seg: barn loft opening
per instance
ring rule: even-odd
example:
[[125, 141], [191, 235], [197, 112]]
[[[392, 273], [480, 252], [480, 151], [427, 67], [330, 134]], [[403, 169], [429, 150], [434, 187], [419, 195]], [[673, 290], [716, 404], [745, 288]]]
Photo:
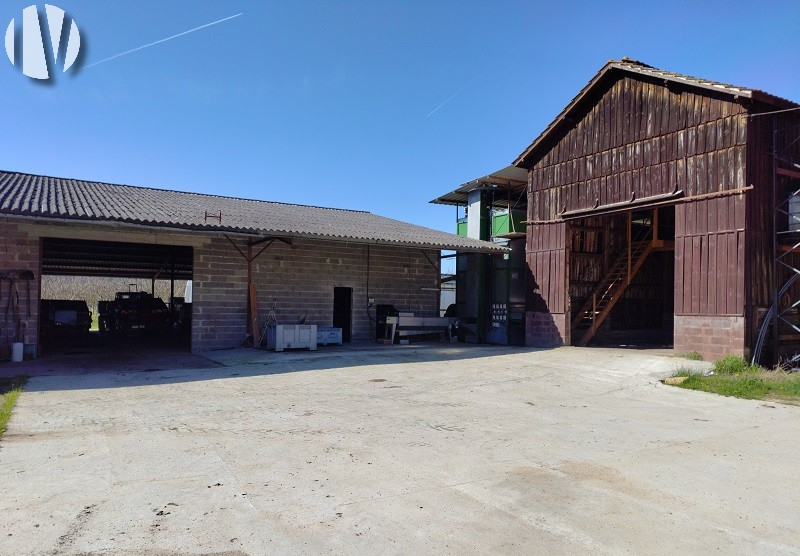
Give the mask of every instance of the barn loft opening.
[[571, 311], [571, 340], [573, 345], [614, 345], [671, 346], [673, 342], [675, 207], [668, 206], [650, 209], [583, 218], [570, 222], [568, 239], [569, 257], [569, 295]]

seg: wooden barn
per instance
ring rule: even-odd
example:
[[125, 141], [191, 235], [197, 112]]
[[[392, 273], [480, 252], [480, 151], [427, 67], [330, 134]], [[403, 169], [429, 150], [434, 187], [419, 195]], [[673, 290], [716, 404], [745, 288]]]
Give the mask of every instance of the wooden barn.
[[607, 63], [513, 164], [528, 171], [527, 262], [530, 271], [526, 312], [526, 341], [527, 345], [590, 344], [674, 345], [676, 352], [697, 351], [710, 360], [727, 354], [752, 355], [763, 320], [774, 324], [765, 336], [767, 359], [782, 351], [800, 350], [800, 329], [794, 300], [800, 298], [793, 290], [800, 224], [800, 117], [799, 104], [759, 91], [663, 71], [627, 58]]

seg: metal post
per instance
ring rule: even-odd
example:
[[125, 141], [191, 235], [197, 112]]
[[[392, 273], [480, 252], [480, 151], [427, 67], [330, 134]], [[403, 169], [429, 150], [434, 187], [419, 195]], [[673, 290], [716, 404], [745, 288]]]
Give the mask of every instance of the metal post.
[[175, 292], [175, 266], [174, 255], [171, 262], [170, 277], [170, 304], [172, 308], [174, 306]]
[[252, 320], [252, 309], [250, 290], [251, 292], [252, 276], [252, 241], [247, 241], [247, 254], [246, 258], [247, 264], [247, 288], [246, 286], [247, 306], [246, 331], [248, 335], [253, 335]]
[[772, 125], [772, 202], [774, 208], [772, 222], [772, 273], [771, 280], [772, 284], [773, 300], [773, 361], [777, 363], [779, 351], [779, 345], [778, 284], [777, 272], [778, 270], [778, 257], [777, 250], [778, 238], [777, 227], [778, 205], [777, 178], [777, 136], [776, 119], [774, 115], [771, 117]]
[[631, 276], [631, 269], [632, 247], [632, 212], [629, 212], [627, 222], [627, 255], [627, 281], [630, 282]]

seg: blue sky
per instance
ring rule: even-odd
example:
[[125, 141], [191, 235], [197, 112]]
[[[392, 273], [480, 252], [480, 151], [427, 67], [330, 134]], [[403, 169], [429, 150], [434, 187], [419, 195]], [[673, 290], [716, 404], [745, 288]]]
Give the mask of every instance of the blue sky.
[[[0, 169], [287, 202], [360, 209], [453, 232], [455, 209], [427, 204], [430, 200], [468, 180], [507, 166], [548, 124], [607, 60], [628, 56], [660, 68], [754, 88], [800, 102], [800, 2], [637, 2], [303, 1], [263, 2], [52, 0], [78, 23], [83, 41], [83, 70], [59, 75], [52, 85], [43, 85], [22, 75], [4, 56], [0, 62], [0, 101], [5, 108]], [[87, 66], [119, 53], [241, 12], [239, 17], [92, 67]], [[33, 0], [0, 3], [0, 23], [4, 26]]]

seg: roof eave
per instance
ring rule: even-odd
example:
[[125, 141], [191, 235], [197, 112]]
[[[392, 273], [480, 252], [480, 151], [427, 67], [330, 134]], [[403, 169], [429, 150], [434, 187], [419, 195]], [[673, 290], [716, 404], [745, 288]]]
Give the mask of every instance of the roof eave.
[[570, 113], [601, 80], [612, 68], [616, 65], [614, 61], [608, 61], [588, 83], [579, 92], [545, 129], [531, 144], [528, 148], [515, 159], [511, 165], [522, 168], [527, 168], [527, 162], [530, 157], [546, 139], [566, 122]]
[[412, 248], [493, 254], [505, 254], [510, 249], [488, 242], [474, 240], [474, 245], [458, 245], [449, 243], [401, 241], [341, 236], [274, 230], [211, 226], [204, 225], [188, 226], [167, 225], [163, 223], [76, 217], [72, 216], [40, 214], [31, 215], [8, 212], [0, 212], [0, 217], [30, 221], [41, 224], [54, 223], [82, 223], [88, 225], [100, 225], [115, 228], [135, 228], [141, 230], [160, 231], [170, 233], [197, 233], [255, 238], [299, 238], [343, 242], [357, 244]]

